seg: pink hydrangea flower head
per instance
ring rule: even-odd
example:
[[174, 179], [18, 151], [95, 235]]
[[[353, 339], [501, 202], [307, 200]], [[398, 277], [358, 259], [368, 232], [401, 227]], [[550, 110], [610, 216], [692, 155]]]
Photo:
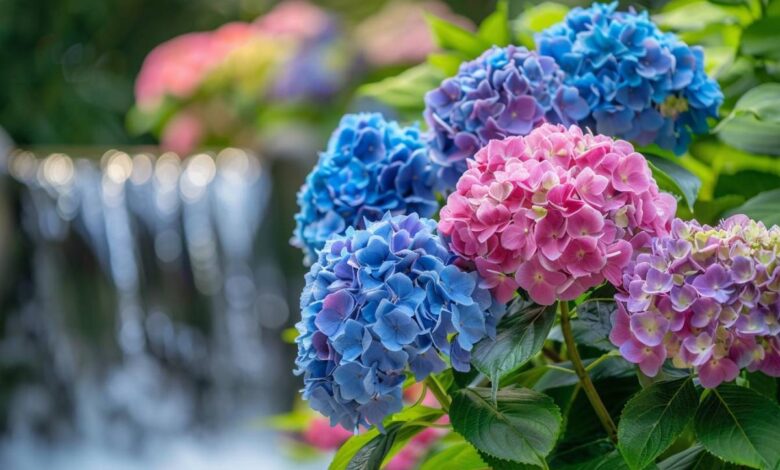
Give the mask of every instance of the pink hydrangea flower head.
[[[558, 300], [571, 300], [606, 280], [616, 285], [622, 284], [622, 270], [629, 262], [636, 247], [642, 247], [651, 236], [668, 235], [676, 208], [676, 201], [671, 195], [660, 192], [644, 157], [627, 142], [585, 132], [575, 126], [543, 124], [526, 136], [491, 141], [477, 153], [441, 211], [439, 227], [441, 233], [448, 237], [451, 249], [466, 263], [473, 264], [480, 273], [484, 283], [500, 301], [506, 302], [512, 298], [519, 287], [523, 288], [535, 303], [549, 305]], [[662, 276], [654, 279], [653, 289], [671, 288], [671, 281]], [[664, 317], [648, 318], [664, 325], [670, 322]]]
[[695, 369], [704, 388], [713, 388], [724, 382], [734, 380], [742, 368], [762, 371], [771, 376], [780, 376], [780, 264], [777, 255], [780, 251], [780, 227], [767, 228], [761, 223], [736, 214], [715, 227], [674, 219], [670, 233], [655, 238], [637, 253], [625, 268], [621, 286], [617, 295], [618, 309], [613, 318], [613, 327], [610, 338], [627, 360], [637, 364], [646, 375], [654, 376], [667, 358], [677, 367]]

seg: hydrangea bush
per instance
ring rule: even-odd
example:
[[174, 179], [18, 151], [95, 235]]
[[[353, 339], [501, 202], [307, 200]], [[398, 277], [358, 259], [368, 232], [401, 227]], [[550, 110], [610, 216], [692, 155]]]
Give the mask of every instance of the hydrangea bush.
[[643, 145], [653, 143], [679, 154], [684, 153], [690, 143], [691, 135], [707, 133], [709, 129], [708, 118], [715, 118], [723, 101], [723, 95], [718, 84], [705, 73], [702, 47], [690, 47], [672, 33], [663, 33], [649, 18], [647, 12], [638, 13], [617, 11], [617, 1], [609, 4], [594, 3], [590, 8], [574, 8], [563, 21], [541, 32], [536, 39], [540, 54], [554, 58], [564, 72], [564, 84], [575, 87], [587, 102], [591, 112], [580, 124], [594, 129], [599, 133], [628, 139]]
[[607, 279], [613, 284], [620, 284], [622, 270], [630, 261], [634, 245], [642, 245], [650, 235], [667, 235], [677, 202], [671, 195], [659, 191], [644, 157], [627, 142], [585, 132], [580, 127], [544, 124], [525, 136], [492, 141], [478, 152], [441, 211], [440, 231], [449, 239], [452, 250], [471, 265], [475, 265], [484, 279], [484, 285], [493, 289], [498, 299], [506, 302], [512, 298], [518, 286], [522, 287], [534, 302], [550, 306], [557, 300], [572, 300]]
[[476, 273], [467, 272], [453, 264], [453, 257], [434, 230], [436, 222], [413, 215], [387, 216], [361, 230], [350, 227], [344, 236], [334, 236], [327, 243], [309, 272], [301, 299], [302, 320], [297, 326], [299, 330], [297, 368], [304, 376], [304, 398], [309, 400], [312, 407], [347, 429], [355, 429], [359, 426], [380, 425], [386, 416], [401, 410], [403, 385], [409, 370], [417, 382], [447, 367], [440, 355], [448, 356], [455, 370], [469, 371], [470, 350], [483, 338], [495, 336], [496, 323], [503, 313], [504, 306], [494, 300], [488, 291], [480, 287]]
[[695, 369], [703, 386], [713, 388], [725, 381], [733, 381], [741, 369], [758, 370], [775, 377], [780, 376], [780, 322], [780, 264], [777, 259], [780, 242], [780, 227], [767, 228], [762, 224], [739, 214], [724, 221], [715, 227], [675, 219], [671, 234], [653, 240], [648, 250], [638, 255], [625, 270], [618, 300], [620, 306], [615, 316], [610, 337], [625, 358], [638, 365], [646, 375], [655, 376], [666, 358], [671, 358], [675, 367]]
[[[429, 21], [442, 52], [401, 75], [370, 85], [370, 95], [407, 112], [415, 103], [428, 124], [424, 134], [367, 115], [346, 117], [301, 193], [296, 240], [316, 262], [310, 269], [301, 301], [296, 372], [303, 375], [303, 396], [314, 409], [357, 434], [338, 449], [330, 469], [431, 468], [594, 468], [639, 470], [651, 468], [779, 468], [780, 284], [780, 190], [759, 191], [779, 186], [777, 117], [780, 113], [780, 84], [766, 83], [739, 97], [744, 85], [769, 78], [777, 66], [771, 39], [780, 26], [772, 20], [772, 5], [721, 6], [721, 2], [670, 2], [659, 19], [665, 28], [683, 28], [680, 37], [655, 25], [647, 13], [619, 12], [614, 4], [571, 9], [548, 2], [526, 11], [516, 22], [520, 35], [513, 35], [506, 1], [473, 32], [441, 20]], [[728, 98], [705, 72], [703, 49], [685, 43], [741, 37], [721, 47], [735, 53], [730, 78], [720, 77]], [[713, 129], [718, 137], [706, 135], [723, 100], [734, 110]], [[538, 52], [510, 44], [537, 32]], [[371, 142], [395, 142], [376, 155], [361, 143], [367, 133]], [[736, 26], [752, 14], [756, 24]], [[433, 428], [444, 437], [427, 442]], [[657, 144], [640, 153], [633, 145]], [[414, 435], [427, 443], [417, 447]]]
[[393, 121], [387, 121], [380, 113], [345, 115], [329, 140], [326, 151], [321, 153], [317, 164], [308, 176], [298, 196], [300, 211], [295, 217], [296, 222], [293, 243], [304, 250], [309, 261], [317, 258], [316, 251], [322, 248], [330, 235], [343, 233], [350, 225], [362, 229], [365, 220], [378, 220], [387, 211], [397, 214], [412, 213], [429, 218], [438, 208], [434, 193], [436, 169], [429, 159], [420, 131], [416, 126], [404, 127]]

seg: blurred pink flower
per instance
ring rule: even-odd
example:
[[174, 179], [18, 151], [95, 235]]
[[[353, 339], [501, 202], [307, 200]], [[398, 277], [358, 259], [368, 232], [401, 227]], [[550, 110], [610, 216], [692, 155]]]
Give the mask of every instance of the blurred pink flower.
[[318, 37], [332, 24], [329, 16], [325, 11], [310, 3], [302, 0], [288, 0], [281, 3], [264, 15], [254, 21], [254, 27], [263, 33], [274, 36], [281, 36], [301, 40], [310, 40]]
[[346, 440], [350, 438], [353, 434], [339, 425], [331, 427], [327, 418], [320, 417], [315, 417], [309, 424], [309, 426], [303, 433], [302, 437], [306, 443], [318, 449], [325, 451], [334, 450], [341, 446]]
[[182, 112], [173, 117], [166, 126], [161, 137], [161, 145], [165, 150], [169, 150], [177, 153], [182, 157], [192, 152], [199, 144], [203, 136], [203, 127], [200, 119], [193, 114], [186, 112]]
[[213, 65], [214, 59], [211, 55], [211, 34], [206, 32], [183, 34], [157, 46], [146, 58], [143, 63], [135, 84], [135, 94], [138, 105], [147, 109], [158, 105], [165, 95], [171, 95], [177, 97], [185, 97], [191, 94], [198, 86], [203, 78]]
[[474, 26], [469, 19], [454, 14], [445, 3], [437, 1], [430, 1], [422, 3], [402, 2], [390, 2], [381, 10], [363, 22], [356, 30], [357, 43], [361, 48], [364, 56], [369, 63], [378, 66], [419, 63], [426, 59], [427, 55], [438, 49], [425, 19], [426, 12], [473, 31]]
[[[420, 460], [430, 449], [446, 431], [438, 428], [426, 428], [410, 440], [388, 463], [385, 468], [387, 470], [410, 470], [416, 467]], [[441, 419], [446, 422], [446, 416]]]

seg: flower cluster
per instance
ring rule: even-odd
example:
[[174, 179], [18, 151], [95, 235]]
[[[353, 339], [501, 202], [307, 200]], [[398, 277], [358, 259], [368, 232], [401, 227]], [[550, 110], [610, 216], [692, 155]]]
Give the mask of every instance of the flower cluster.
[[436, 169], [428, 157], [419, 129], [415, 127], [402, 127], [393, 121], [387, 121], [379, 114], [355, 114], [344, 116], [329, 141], [327, 150], [320, 155], [318, 163], [307, 177], [304, 185], [298, 195], [299, 213], [295, 215], [296, 227], [292, 243], [304, 249], [308, 260], [316, 260], [317, 252], [331, 235], [343, 233], [350, 226], [362, 228], [366, 220], [378, 220], [388, 211], [394, 214], [415, 213], [423, 217], [433, 216], [438, 207], [434, 192]]
[[563, 74], [552, 58], [541, 56], [522, 47], [509, 46], [505, 48], [493, 47], [473, 61], [463, 63], [457, 75], [442, 82], [440, 87], [427, 93], [425, 97], [425, 119], [432, 131], [430, 146], [435, 160], [442, 166], [441, 177], [446, 188], [452, 188], [460, 175], [467, 169], [466, 159], [473, 157], [475, 153], [492, 139], [500, 139], [508, 136], [525, 135], [542, 121], [570, 124], [586, 117], [591, 110], [575, 88], [562, 85]]
[[627, 360], [638, 364], [645, 374], [654, 377], [666, 358], [671, 358], [676, 367], [697, 369], [702, 386], [710, 388], [734, 379], [743, 366], [752, 371], [759, 370], [771, 376], [780, 376], [780, 259], [780, 227], [767, 228], [761, 223], [737, 214], [715, 227], [702, 226], [695, 222], [674, 221], [670, 235], [654, 239], [646, 252], [639, 254], [624, 273], [621, 293], [616, 296], [620, 307], [614, 315], [611, 339]]
[[565, 83], [577, 88], [581, 96], [587, 100], [591, 115], [579, 124], [596, 129], [599, 133], [628, 139], [643, 145], [654, 143], [680, 154], [688, 148], [692, 133], [700, 134], [708, 131], [707, 117], [716, 117], [723, 97], [717, 82], [707, 76], [703, 67], [703, 50], [699, 47], [690, 47], [673, 34], [663, 32], [649, 20], [647, 13], [616, 12], [617, 2], [609, 4], [595, 4], [588, 9], [573, 8], [563, 22], [552, 26], [536, 37], [539, 53], [554, 58], [565, 73]]
[[474, 263], [483, 278], [483, 286], [491, 288], [499, 301], [509, 301], [519, 286], [526, 290], [535, 303], [550, 305], [558, 299], [571, 300], [607, 279], [618, 286], [622, 282], [621, 270], [630, 260], [634, 245], [640, 246], [652, 235], [667, 234], [676, 208], [676, 201], [671, 195], [660, 193], [644, 157], [627, 142], [587, 133], [575, 126], [544, 124], [525, 137], [514, 137], [492, 142], [478, 152], [441, 211], [440, 232], [449, 238], [451, 249], [467, 262]]
[[446, 367], [439, 354], [448, 355], [455, 370], [469, 370], [470, 351], [475, 343], [486, 337], [495, 337], [495, 324], [503, 312], [504, 306], [495, 302], [489, 292], [479, 287], [476, 273], [465, 272], [453, 264], [452, 256], [435, 232], [435, 222], [414, 215], [387, 215], [382, 220], [371, 223], [363, 230], [348, 229], [345, 235], [331, 237], [306, 277], [306, 285], [301, 297], [302, 320], [299, 324], [297, 372], [304, 374], [304, 395], [314, 409], [348, 429], [370, 424], [381, 425], [383, 417], [402, 409], [402, 386], [409, 369], [418, 381]]

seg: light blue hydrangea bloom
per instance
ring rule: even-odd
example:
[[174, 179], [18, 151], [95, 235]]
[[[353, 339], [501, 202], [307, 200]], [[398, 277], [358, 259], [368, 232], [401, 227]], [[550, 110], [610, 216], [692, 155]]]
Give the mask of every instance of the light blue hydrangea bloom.
[[379, 221], [369, 223], [365, 229], [359, 230], [349, 227], [345, 235], [332, 237], [319, 253], [318, 261], [311, 266], [301, 298], [302, 319], [299, 323], [297, 373], [304, 375], [303, 395], [316, 410], [349, 430], [361, 425], [379, 425], [386, 416], [402, 409], [402, 387], [409, 370], [419, 382], [430, 374], [442, 371], [446, 366], [441, 356], [449, 356], [452, 366], [459, 371], [469, 371], [470, 352], [476, 343], [486, 337], [495, 338], [496, 323], [506, 307], [496, 302], [488, 291], [480, 287], [477, 273], [463, 271], [452, 263], [455, 259], [435, 232], [436, 222], [415, 215], [386, 215]]
[[703, 52], [700, 47], [690, 47], [672, 33], [664, 33], [650, 20], [646, 12], [617, 12], [616, 2], [609, 4], [594, 4], [589, 8], [573, 8], [563, 21], [538, 34], [536, 41], [540, 53], [554, 58], [565, 73], [565, 83], [577, 88], [579, 95], [586, 99], [592, 111], [579, 125], [589, 127], [598, 133], [631, 140], [641, 145], [654, 144], [682, 155], [688, 148], [692, 134], [706, 133], [709, 129], [707, 118], [716, 116], [724, 98], [717, 82], [705, 74]]
[[416, 126], [402, 127], [393, 121], [386, 121], [381, 114], [346, 114], [330, 138], [326, 152], [321, 153], [317, 164], [309, 175], [298, 195], [299, 213], [295, 215], [296, 225], [292, 243], [305, 251], [307, 261], [317, 259], [316, 251], [322, 248], [330, 235], [343, 233], [350, 226], [361, 228], [366, 220], [377, 220], [386, 212], [397, 214], [416, 213], [425, 217], [431, 216], [439, 209], [434, 192], [435, 169], [429, 158], [420, 131]]

